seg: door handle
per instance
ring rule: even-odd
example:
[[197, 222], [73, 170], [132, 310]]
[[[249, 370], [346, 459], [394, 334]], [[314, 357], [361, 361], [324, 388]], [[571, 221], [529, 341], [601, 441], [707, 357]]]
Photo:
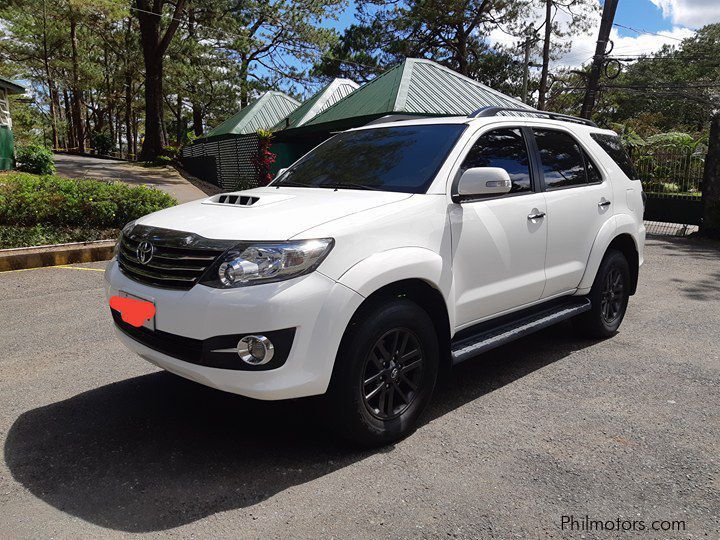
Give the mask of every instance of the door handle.
[[604, 200], [600, 202], [599, 201], [598, 206], [602, 208], [611, 205], [611, 201], [605, 200]]
[[530, 220], [540, 219], [544, 217], [545, 217], [546, 214], [543, 212], [539, 212], [535, 213], [532, 213], [527, 216], [527, 219]]

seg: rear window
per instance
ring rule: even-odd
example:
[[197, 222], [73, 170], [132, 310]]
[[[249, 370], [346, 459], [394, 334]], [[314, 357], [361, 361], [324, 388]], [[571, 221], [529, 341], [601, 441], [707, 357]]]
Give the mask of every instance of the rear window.
[[271, 184], [277, 186], [353, 189], [368, 189], [412, 193], [424, 193], [452, 148], [465, 128], [465, 124], [436, 124], [426, 125], [401, 126], [345, 132], [334, 136], [313, 150]]
[[636, 171], [631, 161], [620, 140], [619, 136], [606, 134], [592, 133], [591, 136], [603, 149], [628, 177], [632, 180], [639, 179]]

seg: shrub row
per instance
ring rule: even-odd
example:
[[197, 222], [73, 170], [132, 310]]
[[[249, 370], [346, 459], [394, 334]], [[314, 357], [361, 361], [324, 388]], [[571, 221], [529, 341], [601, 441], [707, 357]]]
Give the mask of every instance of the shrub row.
[[68, 243], [73, 242], [85, 242], [108, 239], [116, 239], [120, 232], [116, 229], [102, 229], [83, 227], [58, 227], [38, 224], [31, 227], [0, 225], [0, 249]]
[[149, 213], [178, 204], [173, 197], [156, 189], [143, 186], [130, 186], [122, 183], [87, 179], [68, 179], [55, 176], [39, 176], [22, 173], [0, 174], [0, 224], [28, 226], [37, 224], [61, 226], [84, 226], [104, 228], [121, 228], [125, 223]]

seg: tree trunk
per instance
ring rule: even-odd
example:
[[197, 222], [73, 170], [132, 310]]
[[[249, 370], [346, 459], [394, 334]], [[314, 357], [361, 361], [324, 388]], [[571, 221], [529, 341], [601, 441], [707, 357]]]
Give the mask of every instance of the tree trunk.
[[160, 35], [162, 12], [165, 0], [156, 0], [151, 4], [146, 0], [136, 0], [145, 68], [145, 134], [140, 159], [144, 161], [151, 161], [156, 159], [167, 142], [163, 118], [163, 59], [168, 46], [179, 25], [181, 15], [185, 6], [185, 0], [177, 0], [173, 14], [163, 36]]
[[247, 106], [249, 101], [248, 78], [249, 63], [244, 59], [242, 59], [239, 75], [241, 88], [240, 93], [240, 103], [241, 109]]
[[192, 103], [193, 127], [195, 136], [199, 137], [203, 135], [203, 111], [201, 105], [195, 102]]
[[176, 137], [176, 141], [178, 145], [182, 144], [185, 135], [185, 131], [182, 119], [182, 111], [183, 101], [181, 96], [178, 92], [177, 99], [177, 114]]
[[69, 95], [67, 89], [63, 89], [63, 94], [65, 111], [65, 115], [67, 123], [67, 142], [66, 149], [74, 148], [76, 146], [75, 135], [75, 129], [73, 123], [73, 118]]
[[469, 68], [467, 54], [467, 36], [461, 29], [458, 33], [457, 56], [458, 64], [457, 66], [458, 70], [462, 75], [469, 76]]
[[125, 128], [127, 143], [128, 160], [130, 159], [130, 155], [135, 153], [132, 142], [133, 135], [132, 122], [132, 77], [129, 71], [126, 71], [125, 84]]
[[80, 152], [85, 152], [85, 135], [82, 117], [82, 93], [79, 82], [79, 66], [77, 46], [77, 22], [73, 16], [70, 20], [70, 32], [72, 67], [72, 111], [73, 125], [75, 129], [75, 141], [76, 149]]
[[51, 74], [49, 62], [49, 54], [47, 42], [47, 21], [45, 7], [43, 2], [43, 32], [42, 39], [44, 68], [48, 86], [49, 106], [49, 111], [51, 123], [52, 135], [52, 144], [53, 148], [59, 148], [59, 138], [57, 126], [56, 97], [56, 90], [54, 81]]
[[546, 105], [547, 82], [548, 80], [549, 62], [550, 44], [552, 32], [552, 14], [553, 0], [546, 0], [546, 9], [545, 30], [543, 48], [541, 77], [539, 86], [538, 109], [544, 110]]
[[145, 130], [142, 148], [139, 159], [145, 161], [151, 161], [156, 159], [165, 143], [162, 115], [163, 108], [162, 99], [163, 92], [162, 87], [163, 65], [162, 58], [157, 58], [151, 53], [145, 56]]
[[703, 179], [702, 194], [703, 217], [700, 232], [705, 236], [720, 238], [720, 113], [716, 113], [712, 118], [711, 122], [708, 145], [708, 149], [705, 161]]

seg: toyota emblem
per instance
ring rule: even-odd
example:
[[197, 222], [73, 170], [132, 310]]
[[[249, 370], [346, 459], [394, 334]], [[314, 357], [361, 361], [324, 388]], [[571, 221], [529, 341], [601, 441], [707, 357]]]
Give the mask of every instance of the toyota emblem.
[[153, 256], [154, 252], [154, 248], [153, 244], [147, 241], [143, 241], [137, 246], [136, 253], [137, 259], [141, 264], [145, 264], [149, 263]]

